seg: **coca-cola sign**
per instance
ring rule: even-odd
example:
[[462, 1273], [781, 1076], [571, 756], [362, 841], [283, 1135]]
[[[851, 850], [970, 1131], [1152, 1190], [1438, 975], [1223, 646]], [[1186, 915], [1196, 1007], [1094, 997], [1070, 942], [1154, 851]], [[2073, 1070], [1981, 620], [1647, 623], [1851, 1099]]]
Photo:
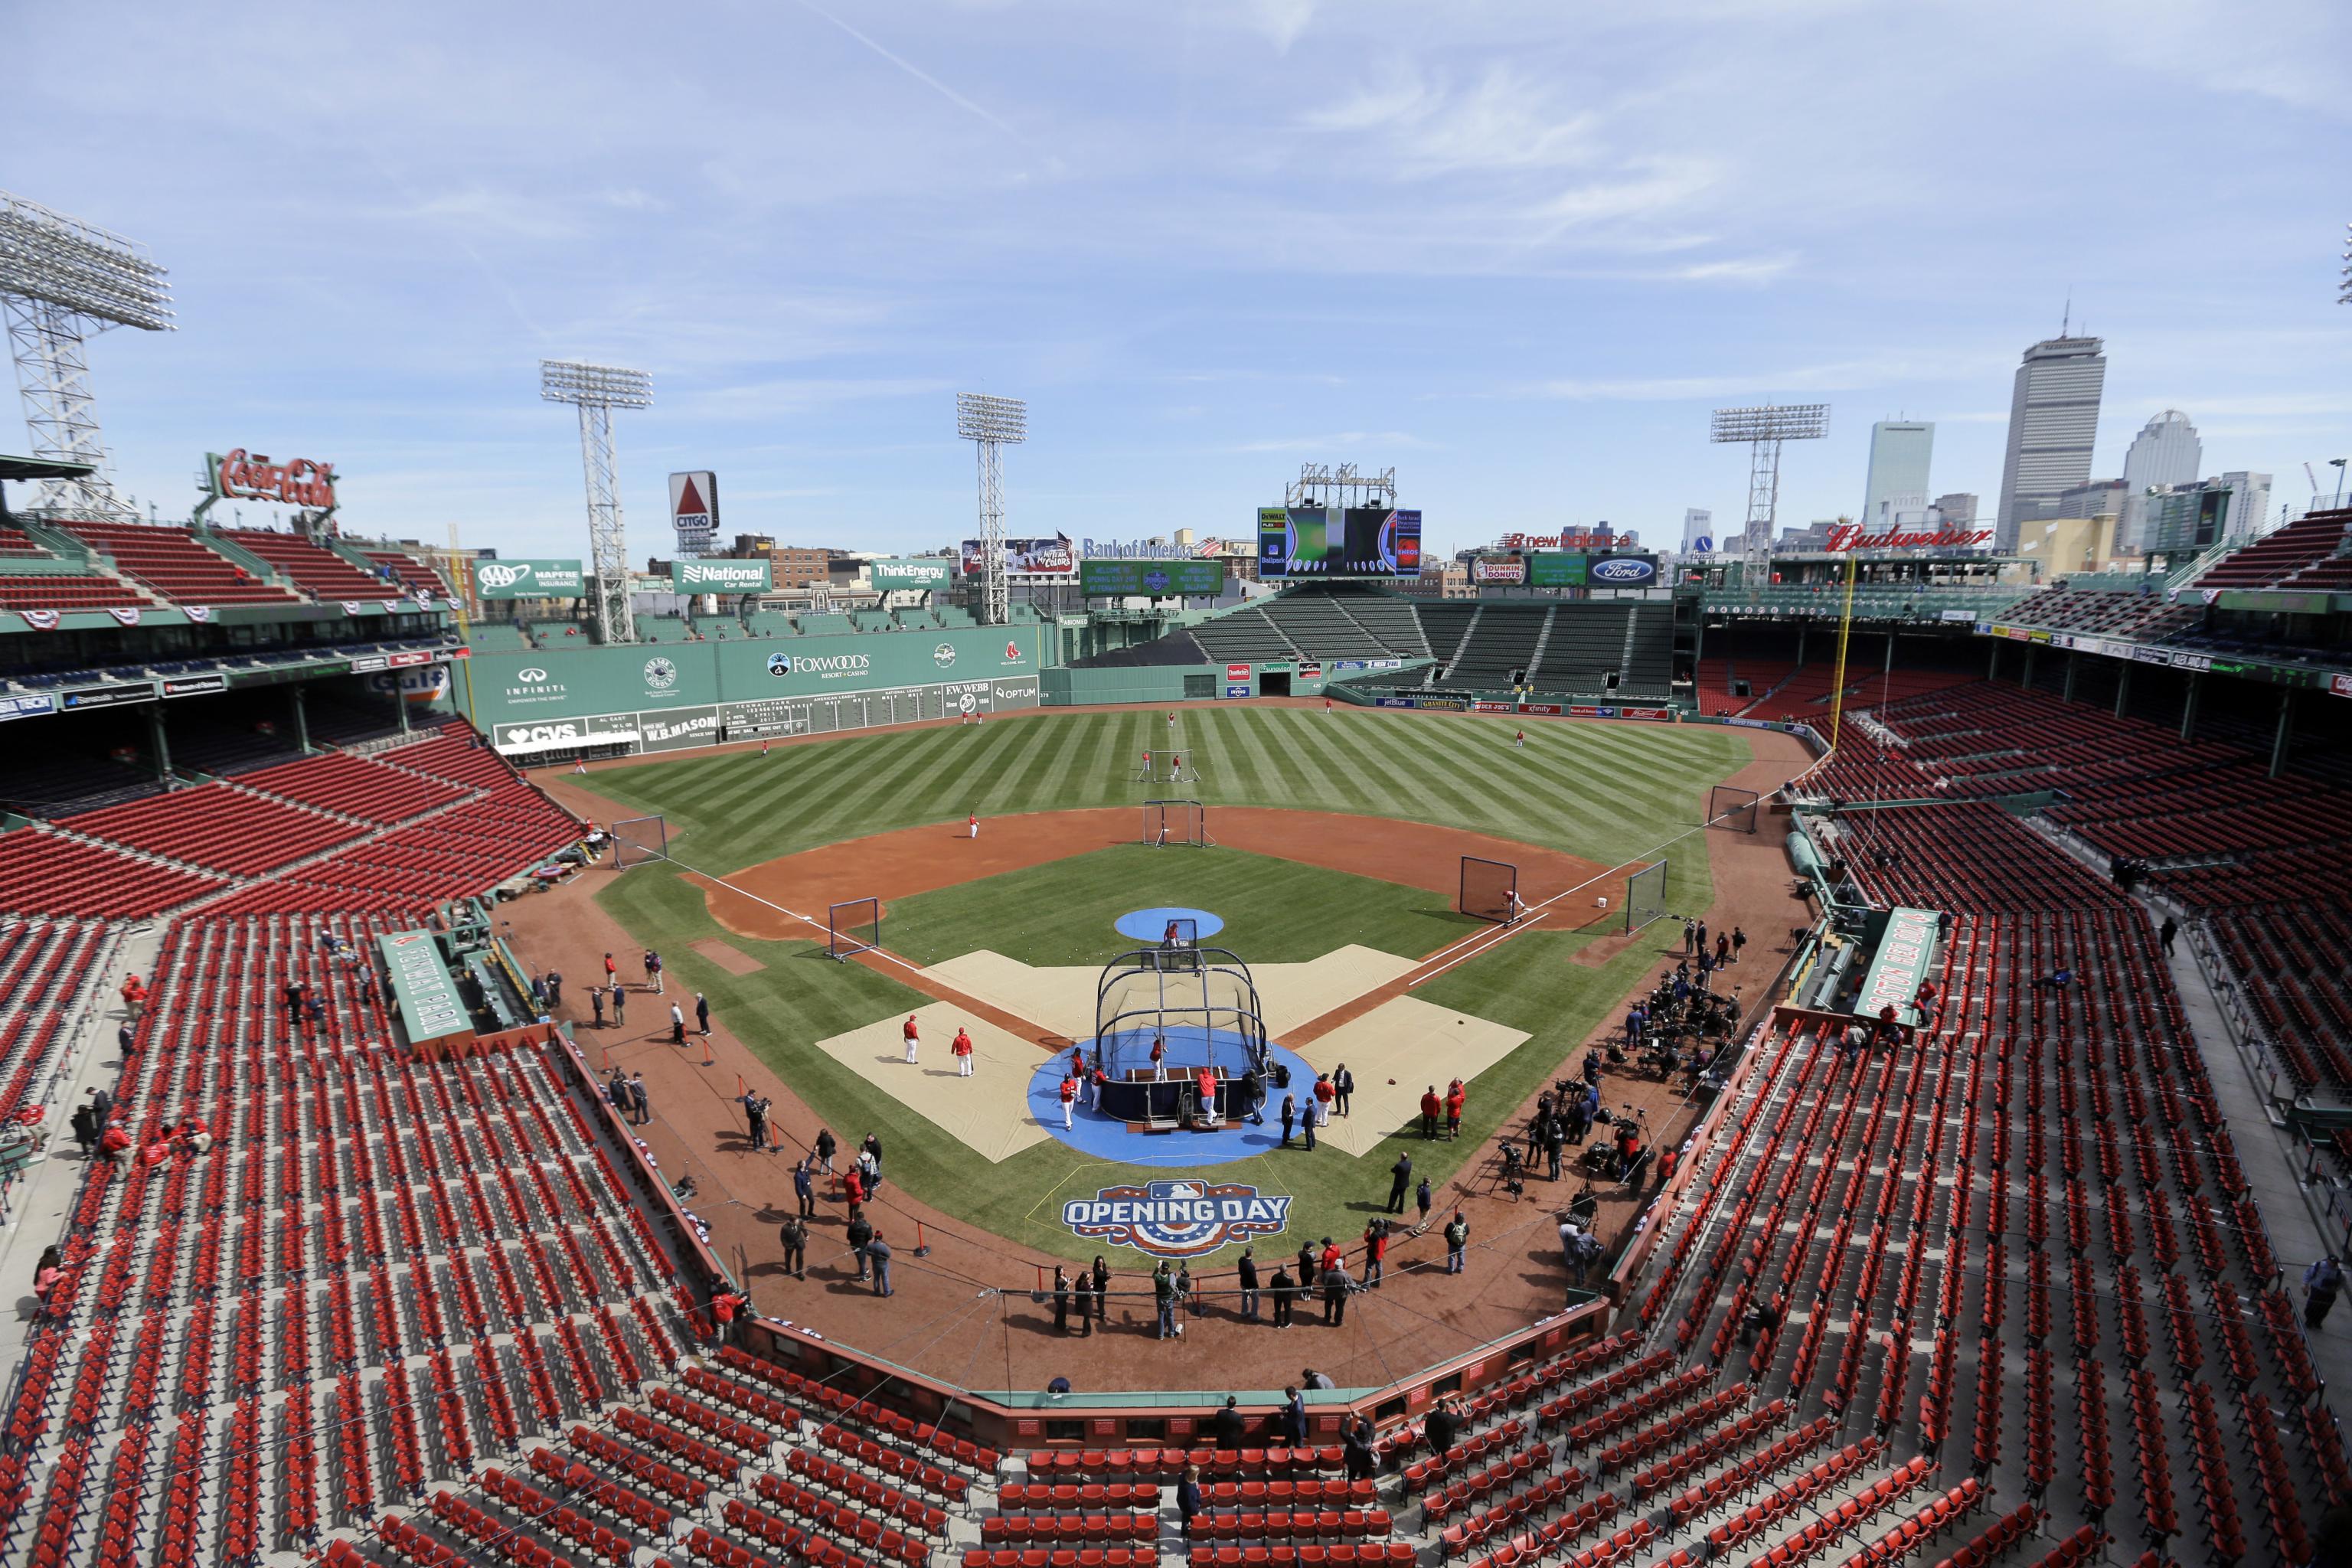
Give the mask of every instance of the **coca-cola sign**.
[[337, 506], [334, 468], [302, 458], [282, 463], [239, 447], [225, 454], [208, 454], [205, 479], [209, 493], [205, 505], [226, 499], [272, 502], [331, 512]]

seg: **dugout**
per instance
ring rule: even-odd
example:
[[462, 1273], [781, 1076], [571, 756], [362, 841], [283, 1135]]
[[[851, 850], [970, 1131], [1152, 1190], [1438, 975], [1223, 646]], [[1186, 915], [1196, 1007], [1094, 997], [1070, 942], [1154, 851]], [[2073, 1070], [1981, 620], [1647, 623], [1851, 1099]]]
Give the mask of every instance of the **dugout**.
[[[1126, 952], [1106, 965], [1098, 978], [1093, 1056], [1105, 1074], [1099, 1110], [1111, 1119], [1171, 1129], [1194, 1121], [1223, 1122], [1249, 1113], [1269, 1087], [1273, 1067], [1256, 988], [1245, 964], [1231, 951], [1180, 942]], [[1202, 1102], [1197, 1077], [1204, 1068], [1213, 1076], [1215, 1090], [1205, 1107]]]

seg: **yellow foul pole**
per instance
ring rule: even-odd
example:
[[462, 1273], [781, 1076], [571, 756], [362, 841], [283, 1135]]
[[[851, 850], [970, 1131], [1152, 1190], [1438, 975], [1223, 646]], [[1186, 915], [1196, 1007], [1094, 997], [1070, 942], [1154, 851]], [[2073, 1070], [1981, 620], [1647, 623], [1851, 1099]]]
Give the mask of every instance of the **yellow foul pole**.
[[1847, 553], [1847, 564], [1836, 655], [1830, 751], [1833, 755], [1839, 745], [1848, 646], [1858, 564], [1858, 552], [1850, 550]]

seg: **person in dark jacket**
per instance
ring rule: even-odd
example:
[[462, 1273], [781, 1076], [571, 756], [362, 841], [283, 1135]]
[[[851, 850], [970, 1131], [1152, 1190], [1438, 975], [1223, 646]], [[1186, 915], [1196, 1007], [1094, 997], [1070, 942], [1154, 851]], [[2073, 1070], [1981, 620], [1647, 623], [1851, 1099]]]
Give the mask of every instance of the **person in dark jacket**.
[[1240, 1294], [1240, 1312], [1245, 1321], [1257, 1321], [1259, 1315], [1260, 1286], [1259, 1273], [1253, 1248], [1245, 1247], [1238, 1264], [1238, 1288]]
[[781, 1232], [784, 1254], [784, 1268], [797, 1279], [805, 1280], [805, 1261], [808, 1229], [805, 1219], [796, 1215], [785, 1220]]
[[1229, 1394], [1223, 1406], [1212, 1419], [1212, 1432], [1215, 1447], [1227, 1450], [1237, 1450], [1242, 1447], [1245, 1433], [1245, 1421], [1237, 1407], [1237, 1397]]
[[1272, 1324], [1276, 1327], [1290, 1327], [1293, 1321], [1294, 1303], [1297, 1287], [1286, 1269], [1278, 1266], [1270, 1282], [1268, 1292], [1272, 1300]]
[[1176, 1490], [1176, 1502], [1181, 1521], [1182, 1534], [1189, 1541], [1192, 1536], [1194, 1518], [1203, 1510], [1204, 1501], [1197, 1467], [1187, 1465]]
[[1281, 1427], [1286, 1442], [1292, 1447], [1305, 1447], [1307, 1436], [1307, 1422], [1305, 1403], [1297, 1385], [1286, 1385], [1285, 1394], [1286, 1402], [1281, 1417]]
[[1391, 1169], [1391, 1187], [1383, 1212], [1402, 1215], [1405, 1211], [1405, 1199], [1412, 1180], [1412, 1163], [1409, 1153], [1401, 1153]]
[[1110, 1273], [1104, 1257], [1097, 1254], [1091, 1268], [1094, 1288], [1096, 1318], [1107, 1324], [1107, 1304], [1109, 1292]]
[[868, 1278], [869, 1260], [866, 1249], [875, 1234], [871, 1226], [860, 1213], [848, 1223], [845, 1238], [857, 1260], [857, 1279], [862, 1281]]
[[1067, 1334], [1070, 1302], [1069, 1280], [1066, 1268], [1057, 1264], [1055, 1268], [1053, 1291], [1055, 1331], [1060, 1334]]

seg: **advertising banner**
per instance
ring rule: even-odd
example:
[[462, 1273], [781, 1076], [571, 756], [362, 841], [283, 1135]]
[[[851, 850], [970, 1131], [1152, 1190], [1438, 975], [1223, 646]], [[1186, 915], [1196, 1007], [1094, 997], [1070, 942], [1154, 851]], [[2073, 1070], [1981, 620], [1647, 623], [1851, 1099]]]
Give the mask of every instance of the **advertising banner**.
[[1252, 689], [1247, 683], [1242, 684], [1229, 684], [1223, 688], [1223, 697], [1227, 699], [1248, 698], [1252, 695]]
[[1588, 570], [1589, 584], [1594, 587], [1637, 588], [1656, 586], [1658, 580], [1658, 564], [1655, 556], [1611, 556], [1590, 560]]
[[1248, 680], [1253, 668], [1249, 663], [1228, 663], [1225, 668], [1225, 675], [1228, 681]]
[[1508, 701], [1477, 700], [1471, 704], [1472, 710], [1486, 713], [1512, 713], [1517, 711], [1517, 704]]
[[59, 707], [64, 710], [75, 710], [156, 701], [158, 694], [152, 680], [68, 691], [58, 694]]
[[1583, 587], [1588, 585], [1589, 557], [1582, 552], [1552, 551], [1536, 553], [1527, 558], [1528, 585], [1538, 587]]
[[668, 476], [673, 527], [678, 552], [682, 555], [699, 556], [710, 548], [719, 526], [715, 471], [702, 470], [673, 473]]
[[376, 939], [379, 953], [392, 987], [394, 1005], [412, 1045], [421, 1047], [461, 1035], [470, 1039], [475, 1031], [462, 997], [450, 975], [433, 931], [411, 931], [381, 935]]
[[1223, 592], [1225, 580], [1224, 563], [1213, 560], [1086, 560], [1078, 563], [1080, 591], [1086, 596], [1214, 596]]
[[875, 588], [880, 591], [946, 592], [951, 584], [954, 563], [943, 557], [877, 560], [867, 563], [869, 577]]
[[284, 504], [332, 513], [338, 507], [334, 466], [300, 458], [280, 464], [262, 454], [250, 454], [241, 447], [225, 454], [208, 453], [203, 478], [204, 499], [194, 511], [199, 518], [223, 500], [241, 500]]
[[1523, 703], [1520, 710], [1526, 713], [1542, 715], [1560, 715], [1563, 711], [1563, 706], [1557, 703]]
[[[1009, 581], [1062, 581], [1076, 575], [1077, 568], [1077, 550], [1066, 535], [1045, 539], [1007, 539], [1004, 544], [1004, 569]], [[984, 568], [981, 542], [967, 539], [960, 545], [964, 573], [968, 577], [981, 575]]]
[[586, 593], [582, 562], [577, 559], [476, 560], [474, 573], [478, 596], [484, 601], [531, 598], [581, 599]]
[[46, 694], [0, 697], [0, 721], [51, 714], [57, 710], [56, 698]]
[[742, 595], [770, 592], [772, 586], [772, 564], [768, 559], [751, 560], [708, 558], [673, 560], [671, 567], [673, 591], [682, 594]]
[[1527, 563], [1518, 558], [1483, 558], [1473, 562], [1471, 568], [1471, 578], [1475, 583], [1514, 585], [1523, 584], [1527, 577]]
[[1339, 510], [1323, 508], [1263, 508], [1258, 512], [1258, 569], [1261, 579], [1384, 579], [1419, 576], [1421, 564], [1422, 514], [1417, 510], [1394, 510], [1378, 507]]
[[226, 691], [228, 684], [225, 674], [216, 673], [166, 679], [161, 682], [162, 695], [167, 700]]
[[625, 713], [494, 725], [491, 731], [493, 748], [505, 755], [628, 743], [637, 738], [634, 714]]
[[716, 706], [640, 713], [637, 743], [639, 752], [661, 752], [715, 743], [720, 725], [720, 709]]
[[2329, 690], [2332, 695], [2344, 698], [2352, 698], [2352, 675], [2338, 674], [2329, 677]]

